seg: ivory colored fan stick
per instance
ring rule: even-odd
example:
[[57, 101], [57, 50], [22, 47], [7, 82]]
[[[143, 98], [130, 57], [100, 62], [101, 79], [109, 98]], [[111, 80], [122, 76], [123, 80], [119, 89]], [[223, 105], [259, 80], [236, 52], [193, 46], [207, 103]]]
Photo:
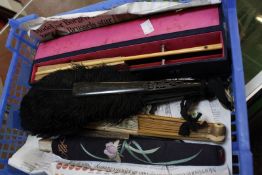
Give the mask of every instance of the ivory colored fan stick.
[[[187, 53], [191, 53], [207, 51], [216, 50], [222, 49], [222, 44], [220, 43], [218, 44], [214, 44], [203, 46], [195, 47], [169, 51], [146, 54], [131, 56], [123, 57], [105, 58], [90, 60], [78, 62], [75, 62], [75, 64], [80, 64], [86, 66], [90, 66], [99, 65], [116, 62], [127, 61], [153, 58], [166, 56], [183, 54]], [[58, 70], [63, 70], [68, 69], [72, 67], [72, 63], [66, 63], [62, 64], [59, 64], [55, 66], [54, 65], [46, 66], [39, 67], [37, 73], [36, 71], [36, 75], [39, 75], [51, 73]]]
[[[68, 66], [69, 64], [70, 68], [75, 65], [79, 65], [79, 64], [81, 65], [83, 61], [80, 61], [76, 62], [64, 63], [51, 65], [43, 66], [39, 66], [37, 70], [37, 72], [50, 71], [48, 70], [54, 69], [58, 69], [62, 67]], [[115, 62], [104, 64], [109, 66], [112, 65], [124, 64], [124, 61], [118, 61], [120, 62]], [[92, 68], [97, 65], [90, 65], [92, 66], [87, 66], [85, 67]]]
[[[55, 64], [57, 65], [44, 66], [38, 68], [38, 70], [40, 69], [44, 71], [49, 70], [51, 66], [52, 66], [52, 69], [55, 69], [60, 67], [62, 65], [60, 64]], [[35, 78], [34, 80], [36, 81], [41, 79], [50, 73], [41, 74], [37, 74], [36, 72]], [[110, 63], [104, 64], [108, 66], [119, 65], [124, 64], [124, 61], [119, 61], [121, 62], [116, 62]], [[94, 65], [92, 66], [88, 66], [88, 68], [92, 68], [98, 65]], [[68, 63], [64, 63], [63, 65], [68, 65]], [[71, 64], [71, 68], [72, 66], [73, 65], [75, 64]]]

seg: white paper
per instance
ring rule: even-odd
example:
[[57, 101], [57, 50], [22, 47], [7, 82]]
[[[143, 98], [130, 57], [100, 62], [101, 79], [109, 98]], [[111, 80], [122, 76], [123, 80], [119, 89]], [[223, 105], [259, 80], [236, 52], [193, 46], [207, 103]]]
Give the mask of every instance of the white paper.
[[58, 36], [62, 36], [95, 28], [109, 25], [136, 18], [142, 15], [146, 15], [158, 13], [168, 11], [187, 8], [191, 7], [208, 5], [216, 3], [221, 3], [221, 0], [192, 0], [188, 2], [178, 2], [170, 0], [170, 1], [138, 2], [127, 3], [111, 9], [92, 12], [88, 12], [69, 14], [62, 15], [49, 17], [40, 17], [22, 24], [20, 27], [25, 29], [31, 37], [35, 37], [42, 41], [50, 40]]
[[34, 172], [36, 170], [42, 172], [49, 171], [49, 162], [45, 162], [45, 161], [46, 160], [41, 158], [44, 157], [44, 152], [39, 151], [38, 144], [39, 139], [35, 137], [29, 136], [28, 136], [27, 140], [23, 147], [18, 150], [8, 161], [8, 164], [13, 167], [19, 169], [19, 170], [29, 174], [30, 173]]
[[83, 170], [83, 167], [78, 166], [72, 167], [71, 165], [71, 170], [68, 170], [69, 166], [62, 168], [61, 167], [60, 162], [59, 164], [55, 163], [51, 163], [51, 170], [52, 174], [74, 175], [91, 175], [96, 174], [103, 175], [107, 174], [108, 175], [121, 175], [126, 174], [147, 175], [223, 175], [228, 174], [228, 169], [223, 166], [217, 167], [211, 167], [203, 168], [201, 167], [187, 168], [167, 167], [161, 168], [157, 170], [155, 169], [157, 168], [152, 168], [151, 166], [145, 167], [141, 171], [139, 167], [136, 171], [134, 166], [132, 170], [129, 168], [133, 166], [120, 167], [116, 166], [115, 165], [115, 169], [110, 166], [110, 169], [105, 166], [98, 166], [97, 169], [89, 166]]
[[146, 35], [151, 33], [154, 32], [154, 28], [150, 20], [149, 19], [147, 20], [141, 24], [141, 28], [142, 28], [144, 34]]
[[211, 3], [214, 4], [220, 3], [220, 0], [211, 0]]

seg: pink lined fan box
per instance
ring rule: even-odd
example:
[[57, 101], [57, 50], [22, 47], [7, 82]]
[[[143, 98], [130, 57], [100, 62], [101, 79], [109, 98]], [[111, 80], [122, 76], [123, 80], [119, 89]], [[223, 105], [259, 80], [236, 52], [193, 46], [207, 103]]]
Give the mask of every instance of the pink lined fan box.
[[[152, 53], [160, 52], [163, 44], [167, 51], [208, 45], [222, 43], [223, 49], [213, 52], [193, 55], [187, 54], [172, 58], [168, 58], [165, 63], [165, 66], [161, 65], [161, 60], [145, 62], [126, 62], [130, 70], [156, 69], [165, 67], [190, 63], [197, 63], [206, 62], [202, 65], [207, 65], [208, 62], [218, 61], [217, 66], [222, 66], [227, 63], [226, 52], [224, 48], [224, 34], [222, 28], [222, 18], [220, 12], [220, 6], [215, 6], [209, 6], [187, 9], [180, 11], [173, 11], [139, 18], [134, 20], [112, 25], [94, 29], [66, 36], [53, 40], [45, 42], [40, 44], [37, 50], [32, 70], [31, 82], [34, 82], [37, 69], [40, 66], [80, 61], [91, 59], [107, 58], [123, 56], [128, 56]], [[142, 25], [146, 21], [153, 25], [153, 30], [150, 34], [145, 34]]]

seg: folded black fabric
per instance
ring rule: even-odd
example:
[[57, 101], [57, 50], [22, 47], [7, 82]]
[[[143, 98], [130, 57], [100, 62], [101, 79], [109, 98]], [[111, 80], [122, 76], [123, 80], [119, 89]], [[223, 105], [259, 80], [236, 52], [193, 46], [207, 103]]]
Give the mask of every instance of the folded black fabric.
[[221, 146], [204, 144], [200, 144], [184, 143], [179, 141], [166, 139], [144, 138], [136, 137], [126, 140], [107, 139], [101, 138], [77, 137], [67, 137], [53, 140], [52, 145], [52, 149], [53, 153], [65, 159], [71, 160], [88, 161], [100, 161], [117, 162], [141, 164], [164, 165], [180, 165], [203, 166], [216, 166], [223, 165], [225, 161], [225, 154], [224, 150]]

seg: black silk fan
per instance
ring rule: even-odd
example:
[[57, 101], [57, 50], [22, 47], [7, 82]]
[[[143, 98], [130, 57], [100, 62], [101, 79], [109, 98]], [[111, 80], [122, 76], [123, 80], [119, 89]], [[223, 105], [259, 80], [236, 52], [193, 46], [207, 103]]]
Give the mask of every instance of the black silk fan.
[[[57, 71], [48, 75], [35, 83], [24, 97], [21, 103], [20, 113], [21, 119], [21, 124], [24, 130], [28, 131], [35, 135], [46, 137], [66, 135], [70, 135], [79, 131], [90, 122], [98, 122], [103, 121], [113, 123], [117, 123], [124, 119], [142, 112], [145, 106], [152, 104], [162, 103], [179, 99], [193, 97], [205, 98], [213, 97], [218, 94], [216, 91], [220, 92], [225, 90], [221, 85], [222, 90], [218, 89], [217, 81], [202, 81], [186, 80], [182, 81], [176, 80], [146, 81], [139, 81], [139, 79], [128, 71], [119, 71], [114, 67], [108, 66], [104, 66], [88, 69], [83, 66], [75, 66], [72, 69]], [[228, 106], [229, 103], [226, 98], [222, 95], [220, 102]]]

